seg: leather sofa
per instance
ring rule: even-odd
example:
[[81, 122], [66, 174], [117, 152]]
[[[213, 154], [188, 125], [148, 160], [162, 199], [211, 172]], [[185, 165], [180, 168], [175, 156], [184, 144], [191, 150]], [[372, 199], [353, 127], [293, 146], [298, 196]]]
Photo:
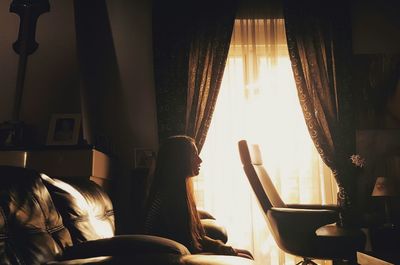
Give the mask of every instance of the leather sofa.
[[[39, 264], [68, 265], [85, 264], [131, 264], [150, 265], [189, 264], [198, 265], [202, 264], [217, 265], [252, 265], [254, 261], [241, 257], [204, 254], [191, 254], [186, 247], [179, 243], [169, 239], [153, 236], [137, 234], [133, 235], [115, 235], [113, 206], [109, 197], [97, 184], [88, 180], [79, 180], [79, 182], [65, 182], [28, 169], [8, 166], [0, 166], [0, 265], [14, 264], [34, 265]], [[210, 236], [219, 237], [226, 241], [226, 233], [219, 227], [214, 225], [213, 220], [204, 220], [204, 224]], [[210, 217], [203, 213], [203, 217]]]

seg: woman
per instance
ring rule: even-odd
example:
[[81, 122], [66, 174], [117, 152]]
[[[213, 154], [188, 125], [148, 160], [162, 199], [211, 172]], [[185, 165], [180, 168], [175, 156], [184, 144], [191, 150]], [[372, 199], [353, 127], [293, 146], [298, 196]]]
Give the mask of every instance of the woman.
[[180, 135], [170, 137], [161, 145], [159, 149], [155, 171], [147, 205], [145, 225], [145, 232], [149, 234], [160, 236], [172, 239], [185, 245], [192, 253], [207, 252], [226, 255], [236, 255], [236, 251], [233, 248], [222, 243], [222, 241], [212, 239], [206, 236], [197, 212], [191, 178], [199, 174], [200, 166], [202, 161], [198, 154], [197, 148], [193, 139], [187, 136]]

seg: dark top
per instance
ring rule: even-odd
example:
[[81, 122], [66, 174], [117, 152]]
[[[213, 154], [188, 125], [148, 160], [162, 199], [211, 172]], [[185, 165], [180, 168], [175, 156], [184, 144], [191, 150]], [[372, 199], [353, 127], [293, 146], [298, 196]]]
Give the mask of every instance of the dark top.
[[144, 226], [144, 230], [146, 234], [155, 235], [172, 239], [184, 245], [193, 253], [200, 252], [194, 246], [191, 238], [189, 226], [189, 218], [187, 209], [186, 200], [183, 196], [167, 188], [155, 192], [151, 200], [148, 205]]

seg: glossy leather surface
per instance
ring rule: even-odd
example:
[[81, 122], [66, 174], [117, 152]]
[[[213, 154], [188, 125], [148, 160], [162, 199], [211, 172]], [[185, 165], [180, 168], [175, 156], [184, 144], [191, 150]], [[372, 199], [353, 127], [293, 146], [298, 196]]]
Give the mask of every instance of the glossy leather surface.
[[0, 166], [0, 264], [4, 265], [9, 264], [40, 264], [52, 260], [61, 253], [66, 246], [71, 245], [71, 238], [68, 230], [64, 227], [61, 216], [56, 209], [53, 203], [49, 193], [36, 172], [15, 167]]
[[[70, 184], [39, 174], [34, 171], [22, 168], [0, 166], [0, 265], [27, 265], [52, 264], [56, 265], [91, 264], [112, 264], [169, 265], [176, 264], [243, 265], [254, 264], [251, 260], [239, 257], [210, 255], [191, 255], [186, 247], [172, 240], [146, 235], [114, 235], [114, 215], [111, 200], [103, 190], [94, 182], [81, 180], [79, 182]], [[213, 230], [216, 236], [226, 236], [226, 232], [223, 227], [217, 226], [214, 220], [208, 218], [206, 226]]]
[[69, 183], [56, 179], [51, 178], [41, 173], [41, 176], [52, 197], [54, 203], [59, 210], [63, 218], [64, 224], [70, 232], [74, 244], [96, 239], [107, 238], [114, 236], [115, 229], [114, 222], [114, 214], [111, 200], [101, 187], [89, 180], [80, 180], [79, 183]]

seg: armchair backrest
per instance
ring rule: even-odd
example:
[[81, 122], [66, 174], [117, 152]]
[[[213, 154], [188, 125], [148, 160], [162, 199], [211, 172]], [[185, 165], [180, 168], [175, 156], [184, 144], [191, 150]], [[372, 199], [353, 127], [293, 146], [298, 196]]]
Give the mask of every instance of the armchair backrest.
[[241, 140], [238, 144], [240, 156], [243, 166], [246, 175], [261, 207], [265, 214], [271, 207], [286, 207], [286, 205], [281, 198], [274, 185], [266, 170], [263, 165], [261, 153], [259, 145], [252, 145], [249, 147], [246, 140]]

